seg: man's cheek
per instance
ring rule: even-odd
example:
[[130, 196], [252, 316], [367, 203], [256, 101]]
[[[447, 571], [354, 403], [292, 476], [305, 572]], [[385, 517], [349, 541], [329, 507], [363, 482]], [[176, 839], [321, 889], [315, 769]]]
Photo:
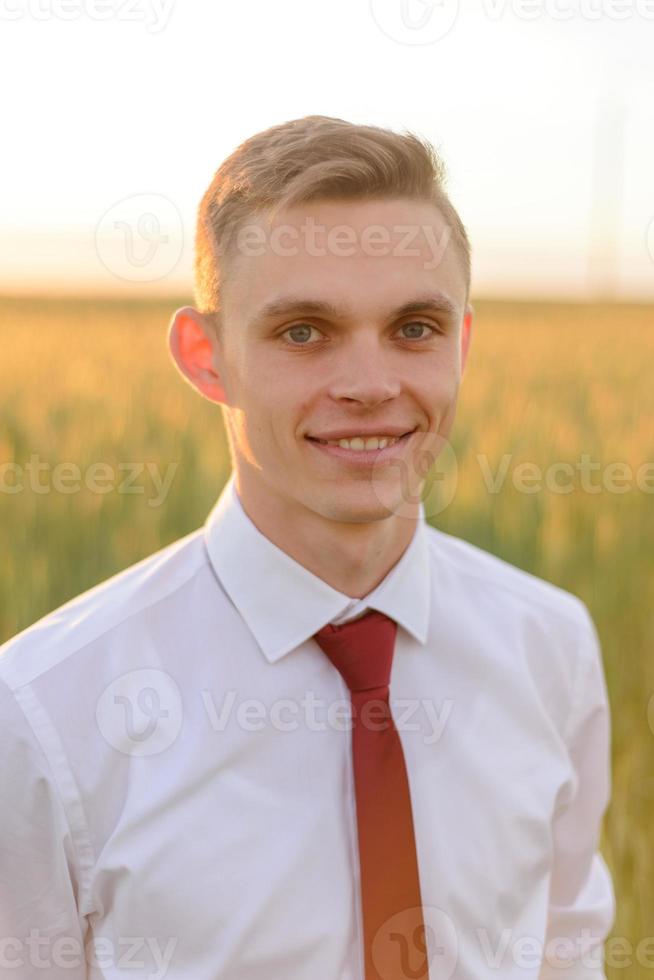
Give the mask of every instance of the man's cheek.
[[450, 403], [456, 396], [458, 388], [458, 382], [455, 365], [453, 363], [447, 365], [447, 370], [439, 373], [429, 390], [429, 396], [434, 404], [440, 406], [444, 406]]

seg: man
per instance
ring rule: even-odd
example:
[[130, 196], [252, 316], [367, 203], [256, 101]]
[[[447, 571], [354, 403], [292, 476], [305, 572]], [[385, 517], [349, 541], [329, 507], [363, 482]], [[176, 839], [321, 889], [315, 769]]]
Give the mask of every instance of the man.
[[450, 435], [471, 337], [470, 254], [466, 231], [443, 190], [440, 163], [430, 146], [413, 136], [314, 115], [275, 127], [246, 141], [224, 162], [201, 202], [196, 245], [196, 306], [176, 311], [169, 332], [171, 354], [185, 379], [223, 410], [234, 471], [203, 527], [68, 603], [5, 644], [0, 657], [3, 793], [1, 874], [3, 963], [14, 977], [164, 977], [182, 980], [417, 980], [421, 978], [603, 978], [602, 952], [615, 912], [611, 879], [597, 846], [609, 793], [609, 711], [597, 633], [581, 600], [427, 524], [424, 461], [434, 462]]

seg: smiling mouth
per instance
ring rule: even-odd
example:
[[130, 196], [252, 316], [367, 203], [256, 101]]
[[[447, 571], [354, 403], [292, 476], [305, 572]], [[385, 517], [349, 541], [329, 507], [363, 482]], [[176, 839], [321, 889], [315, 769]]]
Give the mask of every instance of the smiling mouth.
[[399, 436], [361, 437], [352, 437], [347, 439], [333, 440], [326, 440], [315, 437], [308, 436], [304, 437], [313, 443], [330, 448], [344, 450], [357, 453], [376, 452], [388, 449], [407, 438], [416, 431], [417, 427]]

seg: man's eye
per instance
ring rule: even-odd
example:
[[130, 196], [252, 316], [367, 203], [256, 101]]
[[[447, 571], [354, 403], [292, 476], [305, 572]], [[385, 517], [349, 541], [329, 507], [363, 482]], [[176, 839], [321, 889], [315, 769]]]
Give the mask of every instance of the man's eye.
[[302, 346], [309, 339], [311, 330], [316, 330], [318, 329], [308, 324], [298, 324], [286, 329], [282, 335], [283, 336], [286, 334], [293, 335], [291, 343], [296, 346]]
[[[292, 326], [286, 329], [281, 336], [289, 335], [291, 345], [296, 346], [306, 346], [311, 337], [311, 330], [316, 331], [320, 336], [320, 332], [314, 326], [307, 323], [300, 323]], [[410, 336], [405, 335], [405, 339], [420, 340], [424, 340], [437, 332], [433, 326], [427, 323], [420, 321], [415, 321], [405, 324], [399, 329], [407, 331], [407, 327], [411, 332]], [[423, 333], [427, 330], [428, 334]]]
[[[423, 328], [429, 330], [430, 334], [436, 333], [435, 329], [432, 325], [419, 321], [415, 321], [405, 324], [399, 329], [404, 330], [407, 328], [422, 330]], [[419, 336], [414, 332], [412, 336], [408, 337], [408, 339], [421, 340], [426, 338], [423, 336]]]

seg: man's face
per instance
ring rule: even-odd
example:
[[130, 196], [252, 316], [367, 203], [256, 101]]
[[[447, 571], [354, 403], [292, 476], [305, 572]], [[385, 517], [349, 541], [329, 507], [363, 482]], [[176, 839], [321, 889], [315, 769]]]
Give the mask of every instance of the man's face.
[[[224, 284], [221, 340], [214, 346], [213, 363], [222, 388], [223, 409], [239, 484], [246, 500], [276, 499], [285, 510], [299, 506], [338, 522], [368, 522], [406, 512], [408, 500], [417, 500], [426, 476], [425, 459], [435, 460], [451, 430], [469, 336], [472, 308], [465, 308], [465, 284], [462, 258], [452, 242], [440, 212], [430, 203], [401, 199], [386, 201], [322, 201], [279, 212], [271, 226], [262, 220], [248, 222], [262, 230], [242, 238]], [[403, 436], [397, 443], [372, 452], [324, 445], [316, 440], [334, 440], [343, 433]], [[418, 304], [412, 312], [398, 312], [408, 303]], [[335, 226], [346, 226], [339, 232], [328, 233]], [[313, 234], [306, 218], [313, 219]]]

